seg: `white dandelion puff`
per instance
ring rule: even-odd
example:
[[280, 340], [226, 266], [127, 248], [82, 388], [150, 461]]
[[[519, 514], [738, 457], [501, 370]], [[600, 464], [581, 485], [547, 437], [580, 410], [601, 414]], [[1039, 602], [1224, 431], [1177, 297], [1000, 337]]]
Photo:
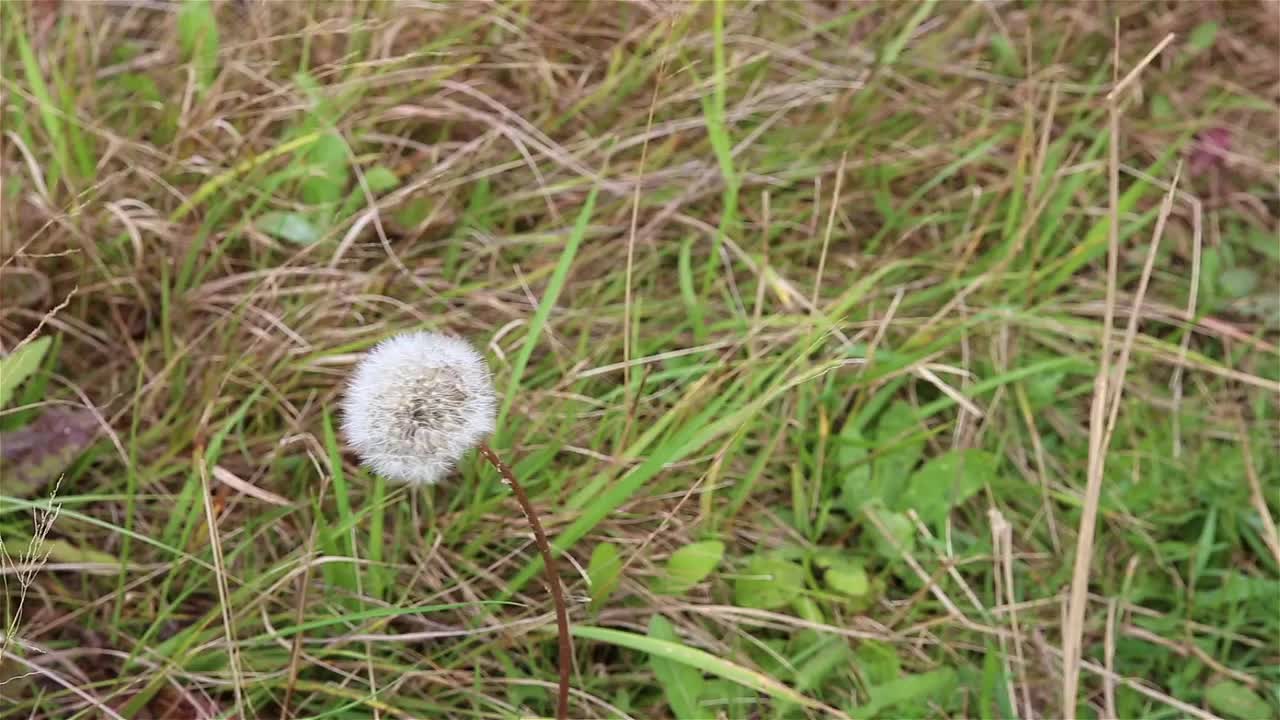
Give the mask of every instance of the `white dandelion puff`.
[[558, 720], [568, 720], [572, 653], [567, 606], [551, 547], [533, 505], [512, 471], [484, 441], [494, 431], [496, 400], [490, 374], [483, 357], [464, 340], [432, 332], [411, 332], [388, 339], [375, 347], [357, 364], [342, 404], [342, 427], [349, 444], [373, 471], [391, 480], [430, 486], [446, 475], [469, 449], [475, 447], [496, 470], [514, 494], [533, 531], [555, 607], [559, 644], [559, 675], [556, 716]]
[[388, 479], [413, 484], [434, 484], [450, 472], [460, 458], [494, 431], [496, 400], [490, 373], [483, 357], [466, 341], [443, 334], [426, 331], [405, 333], [384, 341], [369, 351], [356, 367], [342, 403], [342, 427], [349, 444], [369, 468]]

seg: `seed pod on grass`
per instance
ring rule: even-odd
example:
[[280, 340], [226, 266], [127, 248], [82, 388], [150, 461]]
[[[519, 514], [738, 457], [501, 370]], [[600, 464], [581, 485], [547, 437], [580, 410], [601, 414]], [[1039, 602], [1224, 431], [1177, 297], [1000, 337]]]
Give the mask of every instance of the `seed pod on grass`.
[[496, 399], [489, 370], [483, 357], [464, 340], [434, 332], [410, 332], [388, 339], [371, 350], [356, 366], [342, 404], [342, 427], [348, 442], [369, 468], [390, 480], [414, 484], [434, 484], [448, 474], [465, 452], [482, 442], [494, 429]]

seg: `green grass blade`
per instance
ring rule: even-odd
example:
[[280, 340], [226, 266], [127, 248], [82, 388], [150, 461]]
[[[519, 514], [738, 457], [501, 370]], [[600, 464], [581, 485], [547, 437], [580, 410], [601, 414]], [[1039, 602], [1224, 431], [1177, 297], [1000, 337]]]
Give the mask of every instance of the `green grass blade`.
[[[55, 193], [60, 180], [64, 180], [70, 171], [70, 157], [67, 137], [60, 110], [54, 101], [26, 32], [15, 32], [15, 36], [25, 77], [37, 104], [37, 109], [52, 147], [53, 162], [46, 174], [45, 180], [50, 193]], [[12, 27], [25, 27], [18, 3], [6, 3], [8, 19]]]
[[833, 716], [844, 718], [845, 714], [818, 701], [805, 696], [765, 674], [742, 666], [697, 648], [692, 648], [680, 643], [628, 632], [599, 627], [578, 625], [571, 628], [572, 634], [579, 638], [612, 644], [692, 667], [702, 672], [722, 678], [777, 699], [792, 702], [807, 708], [823, 711]]
[[[350, 490], [346, 481], [342, 460], [341, 447], [337, 439], [330, 413], [325, 409], [323, 416], [323, 438], [326, 451], [328, 455], [334, 498], [338, 514], [338, 523], [328, 529], [326, 546], [332, 548], [340, 556], [351, 558], [354, 562], [357, 557], [353, 535], [357, 522], [352, 510]], [[355, 565], [336, 564], [324, 566], [332, 568], [332, 578], [335, 583], [353, 593], [358, 592], [359, 588], [356, 578], [357, 569]]]
[[498, 415], [497, 424], [499, 438], [509, 437], [504, 428], [505, 421], [520, 385], [529, 360], [563, 288], [581, 243], [584, 238], [594, 211], [599, 187], [592, 187], [572, 230], [529, 327], [522, 346], [513, 363], [509, 385]]

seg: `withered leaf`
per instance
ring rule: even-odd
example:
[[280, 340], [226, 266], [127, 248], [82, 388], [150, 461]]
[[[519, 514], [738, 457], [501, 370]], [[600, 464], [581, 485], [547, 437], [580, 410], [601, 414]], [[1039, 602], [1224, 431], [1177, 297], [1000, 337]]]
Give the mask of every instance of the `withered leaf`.
[[56, 478], [95, 441], [99, 427], [95, 414], [84, 408], [55, 407], [44, 412], [28, 425], [13, 431], [0, 432], [0, 492], [12, 496], [28, 496]]

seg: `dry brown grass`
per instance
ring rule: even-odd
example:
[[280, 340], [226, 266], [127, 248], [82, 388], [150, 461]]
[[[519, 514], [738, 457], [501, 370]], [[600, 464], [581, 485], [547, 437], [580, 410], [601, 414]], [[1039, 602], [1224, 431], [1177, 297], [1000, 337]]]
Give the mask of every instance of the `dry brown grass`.
[[[501, 389], [517, 385], [503, 443], [554, 539], [664, 452], [670, 459], [571, 544], [560, 565], [575, 623], [648, 633], [652, 616], [669, 618], [683, 644], [713, 652], [848, 713], [886, 686], [872, 657], [886, 647], [903, 678], [953, 669], [963, 691], [881, 711], [963, 717], [1014, 711], [1031, 718], [1070, 715], [1061, 693], [1096, 714], [1230, 715], [1205, 692], [1230, 679], [1276, 709], [1272, 604], [1252, 589], [1275, 580], [1277, 357], [1280, 207], [1278, 14], [1274, 3], [939, 3], [913, 27], [916, 6], [825, 3], [731, 4], [718, 34], [712, 8], [678, 3], [218, 3], [217, 64], [208, 87], [179, 39], [179, 5], [46, 2], [0, 7], [0, 350], [38, 334], [59, 338], [42, 382], [0, 410], [0, 429], [14, 431], [51, 402], [94, 407], [103, 439], [65, 471], [59, 556], [35, 579], [22, 616], [23, 668], [0, 665], [0, 718], [181, 713], [312, 717], [353, 702], [362, 717], [460, 717], [549, 712], [556, 671], [544, 590], [522, 582], [536, 552], [513, 504], [477, 466], [433, 494], [387, 490], [385, 512], [368, 477], [325, 439], [324, 427], [352, 359], [378, 337], [414, 325], [472, 337], [493, 357]], [[956, 449], [985, 449], [1000, 460], [1000, 474], [938, 524], [903, 512], [907, 536], [877, 513], [848, 507], [840, 484], [864, 467], [883, 467], [918, 435], [921, 463]], [[666, 676], [643, 654], [578, 639], [574, 705], [579, 716], [673, 716]], [[280, 152], [306, 133], [331, 131], [346, 141], [350, 206], [310, 244], [293, 243], [256, 225], [265, 212], [313, 213], [301, 190], [307, 150]], [[804, 601], [753, 608], [734, 592], [750, 557], [769, 549], [804, 559]], [[728, 547], [716, 572], [677, 596], [657, 591], [673, 551], [708, 538]], [[594, 187], [600, 199], [546, 326], [533, 323], [579, 211]], [[823, 551], [859, 559], [874, 585], [866, 602], [841, 598], [814, 568]], [[797, 712], [711, 675], [704, 678], [720, 717]], [[620, 549], [622, 578], [600, 614], [588, 612], [590, 556], [605, 542]], [[0, 533], [26, 540], [32, 499], [0, 489]], [[1105, 117], [1113, 47], [1122, 83], [1108, 162]], [[895, 402], [922, 413], [906, 433], [889, 434], [881, 420]], [[721, 131], [740, 187], [732, 191], [716, 153]], [[1244, 270], [1254, 286], [1230, 298], [1223, 275]], [[529, 334], [540, 333], [524, 375], [512, 375]], [[365, 616], [360, 612], [453, 603], [447, 609]], [[346, 488], [355, 518], [344, 525], [333, 496]], [[38, 88], [19, 48], [26, 41], [48, 91]], [[374, 191], [377, 167], [397, 175], [396, 188]], [[1219, 24], [1209, 47], [1189, 46], [1209, 21]], [[867, 452], [849, 464], [856, 423]], [[810, 661], [840, 657], [823, 675]]]

